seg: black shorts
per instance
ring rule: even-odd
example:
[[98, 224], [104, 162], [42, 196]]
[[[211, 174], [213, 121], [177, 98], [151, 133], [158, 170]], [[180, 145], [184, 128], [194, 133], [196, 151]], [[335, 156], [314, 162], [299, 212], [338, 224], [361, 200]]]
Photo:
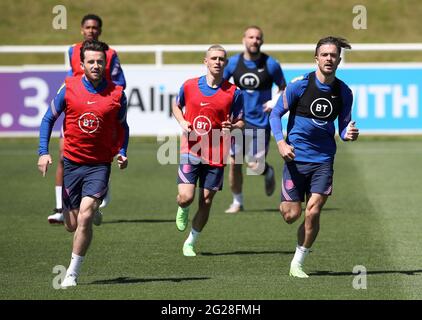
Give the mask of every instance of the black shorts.
[[108, 191], [108, 183], [111, 170], [111, 164], [108, 163], [104, 164], [83, 165], [73, 162], [68, 159], [64, 158], [64, 176], [62, 193], [63, 197], [63, 206], [65, 210], [69, 210], [79, 208], [83, 197], [88, 196], [102, 200]]
[[286, 162], [284, 166], [281, 195], [281, 201], [304, 201], [305, 197], [305, 194], [312, 193], [316, 193], [324, 195], [331, 195], [332, 191], [334, 170], [333, 169], [333, 162], [325, 163], [319, 163], [299, 162], [294, 161], [290, 162]]

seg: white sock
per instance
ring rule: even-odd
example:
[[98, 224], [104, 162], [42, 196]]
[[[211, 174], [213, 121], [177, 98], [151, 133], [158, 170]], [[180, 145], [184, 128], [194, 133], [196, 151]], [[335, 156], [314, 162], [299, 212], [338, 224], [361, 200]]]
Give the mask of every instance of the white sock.
[[81, 266], [84, 259], [84, 256], [80, 256], [73, 253], [72, 254], [71, 261], [66, 273], [66, 275], [74, 274], [74, 275], [78, 276], [80, 271]]
[[243, 194], [241, 193], [237, 194], [233, 193], [233, 204], [239, 205], [243, 205]]
[[56, 204], [56, 208], [58, 209], [62, 209], [62, 186], [55, 186], [55, 192]]
[[197, 239], [200, 234], [201, 233], [197, 231], [192, 228], [190, 233], [184, 244], [187, 244], [194, 245]]
[[297, 245], [294, 257], [291, 263], [292, 264], [294, 264], [302, 266], [306, 257], [310, 251], [310, 249], [302, 246]]

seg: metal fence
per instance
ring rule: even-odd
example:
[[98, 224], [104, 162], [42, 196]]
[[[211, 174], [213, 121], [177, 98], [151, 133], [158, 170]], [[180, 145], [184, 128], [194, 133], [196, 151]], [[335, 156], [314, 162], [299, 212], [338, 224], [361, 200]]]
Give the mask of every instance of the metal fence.
[[[199, 44], [195, 45], [118, 45], [112, 46], [118, 53], [151, 53], [155, 55], [155, 64], [158, 68], [165, 64], [163, 54], [170, 53], [205, 52], [210, 45], [208, 44]], [[60, 45], [56, 46], [50, 45], [4, 45], [0, 47], [0, 53], [6, 53], [23, 54], [32, 53], [41, 54], [62, 53], [65, 57], [66, 66], [69, 62], [67, 55], [69, 46], [65, 45]], [[422, 43], [356, 43], [352, 45], [352, 51], [422, 51]], [[315, 44], [264, 44], [261, 49], [266, 52], [313, 52], [315, 49]], [[244, 51], [244, 46], [239, 44], [226, 44], [222, 46], [229, 52], [234, 51]], [[343, 61], [347, 53], [347, 49], [343, 53]]]

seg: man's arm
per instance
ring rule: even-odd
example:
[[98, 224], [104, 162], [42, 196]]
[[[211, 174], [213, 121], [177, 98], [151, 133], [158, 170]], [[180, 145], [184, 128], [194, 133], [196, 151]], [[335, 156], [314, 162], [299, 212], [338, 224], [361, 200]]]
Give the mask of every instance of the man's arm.
[[292, 161], [295, 157], [294, 151], [294, 147], [288, 144], [284, 139], [282, 128], [282, 122], [281, 117], [289, 111], [290, 107], [303, 93], [303, 87], [298, 83], [290, 83], [282, 93], [277, 101], [277, 102], [271, 113], [269, 118], [271, 129], [275, 137], [277, 144], [279, 152], [282, 157], [285, 161]]
[[192, 124], [184, 119], [183, 111], [182, 111], [184, 106], [185, 106], [184, 96], [184, 92], [183, 87], [185, 86], [182, 86], [179, 91], [179, 95], [177, 96], [176, 100], [172, 105], [172, 111], [173, 115], [180, 125], [182, 127], [183, 131], [188, 133], [192, 131]]
[[69, 47], [68, 52], [69, 62], [70, 68], [67, 73], [67, 76], [71, 76], [73, 75], [72, 58], [74, 46], [70, 46], [72, 47]]
[[264, 112], [271, 112], [285, 88], [286, 88], [286, 82], [283, 71], [282, 70], [279, 62], [275, 60], [270, 58], [268, 61], [267, 65], [269, 72], [273, 79], [273, 82], [277, 85], [278, 89], [278, 92], [272, 96], [272, 99], [263, 104], [264, 110]]
[[124, 90], [126, 87], [126, 82], [125, 77], [123, 71], [121, 67], [120, 61], [116, 52], [112, 55], [112, 60], [110, 66], [110, 72], [111, 80], [117, 85], [119, 85], [122, 86]]
[[244, 114], [243, 107], [244, 103], [243, 96], [243, 92], [239, 89], [237, 88], [234, 95], [230, 115], [227, 115], [227, 119], [221, 123], [223, 129], [227, 129], [231, 131], [235, 129], [243, 129], [244, 125], [245, 125], [244, 120]]
[[340, 138], [344, 141], [354, 141], [358, 139], [359, 133], [359, 129], [355, 125], [355, 121], [351, 121], [351, 117], [353, 100], [353, 95], [351, 91], [348, 87], [342, 87], [342, 93], [343, 107], [341, 113], [339, 114], [338, 121], [339, 132]]
[[63, 84], [58, 91], [57, 94], [50, 104], [50, 108], [48, 108], [43, 118], [40, 126], [39, 143], [39, 147], [38, 154], [39, 152], [38, 168], [44, 177], [48, 169], [48, 165], [52, 165], [52, 159], [49, 153], [48, 147], [51, 135], [52, 129], [56, 120], [60, 115], [63, 111], [65, 107], [65, 85]]
[[227, 63], [225, 67], [224, 68], [223, 78], [228, 81], [229, 81], [233, 74], [233, 73], [235, 66], [235, 60], [238, 61], [234, 58], [236, 57], [230, 57], [227, 61]]
[[118, 118], [120, 123], [123, 128], [124, 132], [124, 139], [123, 144], [121, 148], [117, 157], [117, 163], [120, 169], [124, 169], [127, 167], [128, 163], [127, 153], [129, 141], [129, 127], [127, 123], [127, 99], [125, 93], [123, 92], [120, 103], [121, 103], [121, 107], [119, 111]]
[[286, 86], [286, 80], [282, 69], [280, 63], [276, 60], [272, 60], [272, 63], [270, 67], [270, 73], [272, 76], [273, 77], [273, 81], [277, 86], [279, 88], [279, 92], [285, 90]]

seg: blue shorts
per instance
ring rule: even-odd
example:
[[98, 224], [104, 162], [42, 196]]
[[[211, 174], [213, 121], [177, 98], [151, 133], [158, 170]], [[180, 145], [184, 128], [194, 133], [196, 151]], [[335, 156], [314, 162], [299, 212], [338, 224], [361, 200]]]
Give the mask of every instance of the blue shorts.
[[108, 184], [111, 168], [110, 163], [89, 165], [81, 165], [64, 158], [63, 193], [63, 206], [65, 210], [69, 210], [79, 208], [82, 198], [86, 196], [92, 197], [102, 201], [108, 190]]
[[295, 161], [291, 162], [286, 162], [284, 166], [281, 195], [281, 201], [305, 201], [305, 194], [314, 193], [330, 196], [332, 192], [333, 176], [334, 171], [332, 162], [328, 163], [318, 163], [298, 162]]
[[244, 130], [243, 140], [239, 141], [239, 139], [232, 138], [232, 142], [230, 151], [230, 155], [233, 157], [240, 154], [243, 154], [243, 157], [247, 157], [247, 162], [252, 162], [259, 161], [259, 159], [264, 159], [268, 153], [270, 140], [271, 140], [271, 129], [260, 128], [246, 124]]
[[224, 167], [215, 167], [205, 164], [200, 163], [198, 164], [180, 164], [178, 169], [178, 173], [177, 184], [192, 184], [196, 185], [199, 177], [199, 187], [210, 190], [217, 191], [222, 190], [224, 178]]

